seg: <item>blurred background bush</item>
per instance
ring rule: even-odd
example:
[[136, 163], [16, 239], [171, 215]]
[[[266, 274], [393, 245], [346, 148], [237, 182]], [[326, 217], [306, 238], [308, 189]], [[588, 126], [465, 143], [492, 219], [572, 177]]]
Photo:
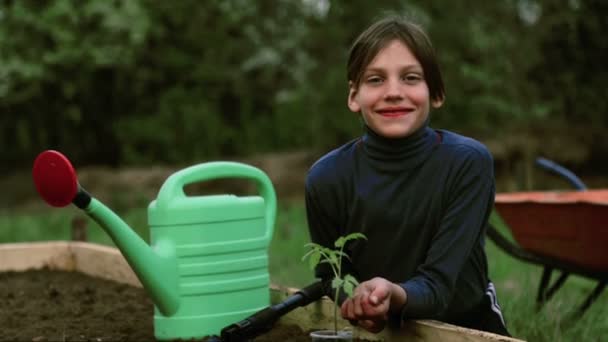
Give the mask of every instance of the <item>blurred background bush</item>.
[[349, 45], [362, 29], [387, 11], [411, 16], [426, 28], [435, 44], [447, 86], [447, 103], [432, 115], [432, 125], [472, 135], [487, 144], [495, 155], [499, 171], [513, 171], [515, 163], [542, 154], [585, 174], [606, 174], [608, 167], [602, 160], [608, 150], [608, 141], [603, 134], [608, 125], [608, 72], [603, 63], [608, 59], [607, 30], [608, 2], [600, 0], [395, 1], [268, 0], [254, 1], [232, 0], [128, 1], [80, 0], [27, 1], [0, 0], [0, 137], [3, 173], [18, 167], [29, 167], [36, 154], [47, 148], [60, 149], [79, 165], [96, 164], [115, 166], [192, 163], [212, 159], [294, 150], [325, 151], [361, 133], [360, 121], [346, 109], [347, 82], [344, 71]]

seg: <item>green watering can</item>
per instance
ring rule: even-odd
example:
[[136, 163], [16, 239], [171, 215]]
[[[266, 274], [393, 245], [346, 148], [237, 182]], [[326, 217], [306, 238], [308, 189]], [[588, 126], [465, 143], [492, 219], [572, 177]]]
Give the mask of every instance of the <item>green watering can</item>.
[[[267, 250], [273, 234], [277, 205], [275, 191], [268, 176], [256, 167], [234, 162], [212, 162], [195, 165], [172, 174], [161, 187], [157, 197], [148, 207], [151, 246], [148, 244], [111, 210], [80, 187], [75, 171], [68, 159], [57, 151], [48, 150], [41, 153], [34, 162], [33, 171], [34, 182], [41, 197], [52, 206], [61, 207], [74, 203], [96, 221], [111, 237], [134, 271], [155, 304], [154, 326], [156, 338], [162, 340], [196, 338], [219, 334], [223, 327], [241, 320], [270, 305], [268, 262]], [[254, 181], [261, 196], [239, 197], [232, 195], [187, 196], [184, 192], [185, 185], [221, 178], [242, 178]]]

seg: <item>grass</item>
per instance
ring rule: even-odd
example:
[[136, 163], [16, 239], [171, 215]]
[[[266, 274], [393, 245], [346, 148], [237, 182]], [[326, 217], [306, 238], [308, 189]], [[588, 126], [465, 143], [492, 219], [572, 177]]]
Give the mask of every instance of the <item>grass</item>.
[[[488, 240], [486, 248], [488, 256], [491, 278], [496, 285], [500, 302], [511, 333], [516, 337], [531, 341], [601, 341], [608, 333], [608, 294], [604, 292], [581, 318], [575, 315], [575, 310], [595, 286], [596, 282], [583, 278], [571, 276], [553, 298], [538, 311], [535, 304], [536, 292], [542, 271], [542, 267], [521, 262], [509, 256]], [[306, 285], [313, 281], [312, 273], [301, 259], [305, 251], [303, 244], [309, 240], [303, 203], [297, 202], [285, 202], [280, 205], [274, 237], [269, 250], [271, 280], [275, 283], [297, 287]], [[86, 217], [81, 211], [73, 207], [60, 209], [48, 208], [24, 212], [0, 209], [0, 242], [26, 242], [70, 239], [71, 220], [75, 217]], [[139, 235], [147, 239], [146, 204], [142, 203], [138, 209], [115, 210], [119, 215], [137, 231]], [[88, 220], [88, 237], [89, 241], [112, 246], [112, 242], [105, 232], [92, 221]], [[507, 228], [501, 227], [502, 233], [508, 233]]]
[[[510, 332], [515, 336], [531, 341], [601, 341], [608, 333], [608, 293], [604, 292], [581, 317], [576, 310], [596, 286], [598, 281], [571, 275], [565, 283], [545, 305], [539, 308], [536, 304], [536, 297], [543, 267], [523, 262], [515, 259], [497, 247], [491, 240], [487, 239], [486, 253], [487, 252], [491, 279], [495, 282], [501, 306], [506, 317]], [[493, 216], [490, 220], [500, 232], [513, 241], [508, 229], [499, 217]], [[552, 281], [556, 280], [560, 272], [554, 271], [552, 275]]]

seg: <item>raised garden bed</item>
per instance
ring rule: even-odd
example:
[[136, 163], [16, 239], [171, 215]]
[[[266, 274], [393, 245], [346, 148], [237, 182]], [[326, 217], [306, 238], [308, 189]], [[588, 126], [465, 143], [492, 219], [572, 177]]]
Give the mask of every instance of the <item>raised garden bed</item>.
[[[0, 340], [57, 341], [113, 341], [154, 340], [153, 323], [153, 305], [133, 272], [117, 249], [84, 242], [45, 242], [0, 245], [0, 281], [3, 285], [0, 289], [0, 305], [4, 308], [0, 313], [3, 328], [0, 332]], [[490, 341], [520, 341], [502, 336], [454, 326], [434, 321], [412, 321], [398, 331], [386, 330], [376, 335], [361, 331], [357, 332], [361, 341]], [[311, 330], [331, 328], [333, 324], [331, 317], [333, 303], [326, 298], [305, 307], [296, 309], [283, 317], [271, 331], [259, 337], [255, 341], [310, 341], [306, 333]], [[294, 289], [278, 287], [272, 289], [272, 300], [277, 303], [293, 293]], [[341, 326], [347, 326], [348, 322], [340, 321]]]

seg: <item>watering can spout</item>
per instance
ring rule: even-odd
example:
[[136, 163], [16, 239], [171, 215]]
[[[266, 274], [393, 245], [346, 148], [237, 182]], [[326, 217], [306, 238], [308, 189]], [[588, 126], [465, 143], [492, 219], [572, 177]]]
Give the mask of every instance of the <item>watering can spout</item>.
[[152, 300], [164, 316], [171, 316], [178, 310], [180, 302], [178, 290], [178, 276], [175, 249], [172, 242], [167, 239], [156, 241], [154, 245], [150, 246], [118, 216], [102, 203], [94, 198], [91, 198], [90, 203], [84, 208], [85, 212], [99, 224], [110, 236], [134, 271], [144, 287], [148, 292]]
[[161, 313], [168, 317], [175, 314], [179, 306], [178, 279], [175, 252], [171, 240], [159, 239], [155, 245], [151, 247], [121, 219], [106, 206], [94, 198], [83, 189], [78, 182], [76, 173], [70, 161], [60, 151], [48, 150], [39, 154], [34, 162], [32, 173], [36, 189], [44, 200], [49, 204], [55, 207], [63, 207], [72, 203], [82, 209], [100, 225], [110, 236], [122, 253], [152, 298]]

